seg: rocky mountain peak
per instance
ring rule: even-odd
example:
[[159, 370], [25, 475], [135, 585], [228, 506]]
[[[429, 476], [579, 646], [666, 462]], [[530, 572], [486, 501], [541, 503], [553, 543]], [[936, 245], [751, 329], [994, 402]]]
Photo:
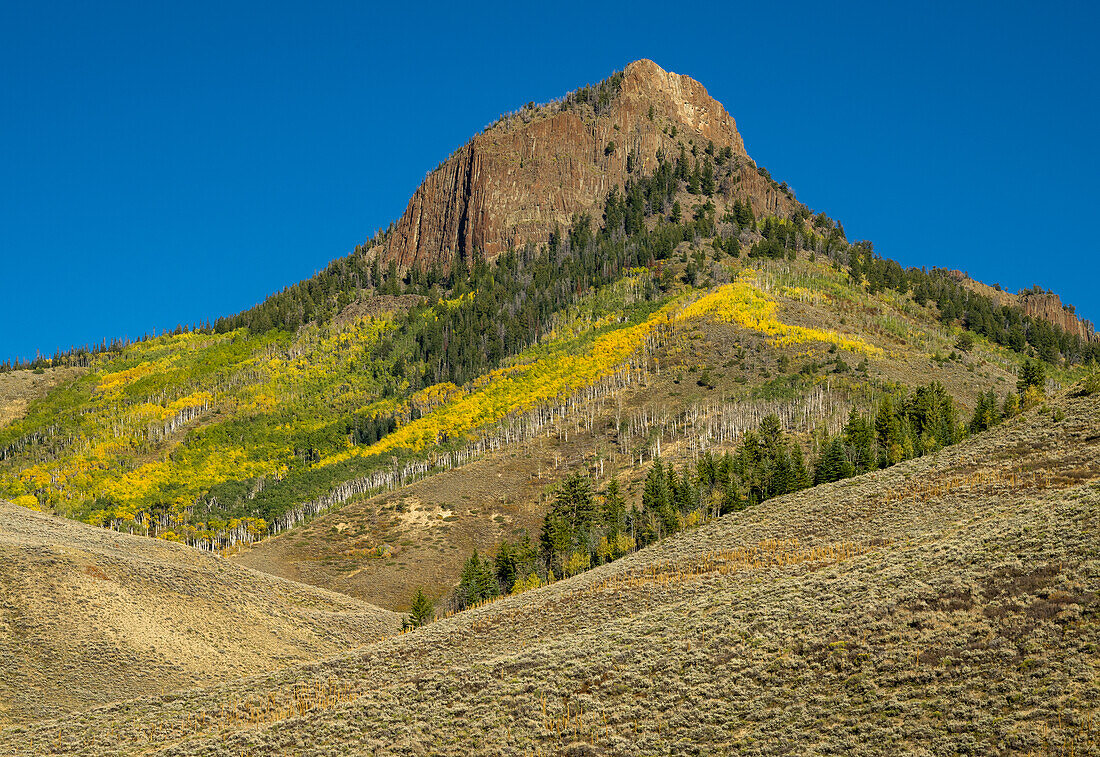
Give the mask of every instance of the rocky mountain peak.
[[413, 196], [381, 252], [383, 262], [395, 261], [400, 267], [446, 265], [457, 255], [468, 257], [477, 249], [490, 259], [512, 247], [545, 242], [555, 226], [568, 227], [575, 213], [588, 211], [596, 217], [611, 186], [622, 186], [633, 176], [647, 175], [657, 166], [657, 154], [678, 155], [682, 145], [701, 151], [712, 141], [716, 150], [727, 149], [753, 170], [744, 170], [738, 191], [750, 200], [758, 213], [787, 211], [792, 200], [755, 171], [735, 122], [723, 106], [710, 96], [703, 85], [689, 77], [669, 72], [650, 60], [639, 60], [594, 87], [585, 87], [547, 105], [526, 107], [481, 132], [429, 174]]
[[737, 130], [735, 121], [727, 112], [721, 103], [711, 97], [703, 85], [690, 77], [666, 71], [653, 61], [646, 59], [640, 59], [629, 64], [625, 70], [621, 98], [636, 98], [651, 105], [665, 104], [664, 115], [699, 134], [704, 140], [713, 141], [717, 147], [730, 146], [735, 154], [747, 156], [742, 139]]

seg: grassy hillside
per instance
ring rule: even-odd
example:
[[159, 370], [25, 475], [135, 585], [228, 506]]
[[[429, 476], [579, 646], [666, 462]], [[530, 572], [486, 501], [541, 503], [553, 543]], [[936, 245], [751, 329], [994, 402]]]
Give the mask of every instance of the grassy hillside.
[[486, 605], [331, 661], [210, 689], [117, 704], [81, 716], [3, 731], [0, 739], [4, 753], [149, 754], [546, 754], [845, 753], [1098, 754], [1096, 649], [1100, 641], [1100, 404], [1095, 396], [1062, 400], [939, 453], [733, 514], [573, 578]]
[[0, 502], [0, 699], [0, 725], [60, 715], [133, 696], [209, 684], [327, 656], [398, 632], [401, 619], [394, 613], [339, 595], [244, 569], [215, 556], [172, 543], [114, 533]]

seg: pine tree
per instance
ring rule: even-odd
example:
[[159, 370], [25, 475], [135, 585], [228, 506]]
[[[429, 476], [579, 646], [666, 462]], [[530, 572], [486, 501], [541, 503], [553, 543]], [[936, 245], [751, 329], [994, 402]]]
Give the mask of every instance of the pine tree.
[[714, 167], [710, 159], [704, 160], [700, 181], [700, 188], [703, 194], [709, 197], [715, 193], [716, 185]]
[[672, 223], [680, 223], [682, 219], [682, 209], [679, 201], [675, 201], [672, 206], [669, 219]]
[[869, 422], [853, 408], [850, 413], [849, 419], [844, 431], [844, 441], [853, 466], [853, 473], [857, 475], [867, 472], [875, 468], [876, 464], [874, 449], [874, 430]]
[[688, 174], [687, 191], [691, 194], [699, 194], [700, 192], [701, 173], [700, 168], [699, 161], [696, 159], [693, 170]]
[[854, 468], [852, 464], [847, 458], [841, 436], [835, 436], [828, 441], [822, 449], [821, 456], [815, 465], [814, 480], [815, 485], [837, 481], [854, 475]]
[[403, 624], [407, 628], [414, 628], [422, 626], [430, 622], [434, 619], [434, 608], [433, 604], [423, 592], [420, 587], [415, 592], [410, 610], [410, 614]]
[[723, 515], [736, 511], [743, 510], [745, 506], [736, 478], [731, 476], [726, 482], [723, 488], [720, 509], [720, 514]]
[[517, 560], [512, 548], [508, 541], [503, 541], [498, 549], [497, 553], [493, 560], [496, 577], [504, 593], [510, 593], [517, 580]]
[[791, 451], [790, 455], [792, 463], [792, 483], [793, 487], [792, 491], [797, 491], [805, 489], [812, 485], [812, 481], [806, 467], [803, 452], [799, 444], [792, 440], [790, 446]]
[[1041, 395], [1044, 391], [1045, 383], [1045, 368], [1042, 362], [1037, 360], [1033, 360], [1027, 358], [1020, 370], [1017, 383], [1017, 390], [1021, 397], [1024, 396], [1028, 388], [1034, 387]]
[[876, 416], [875, 425], [879, 457], [879, 467], [886, 467], [904, 459], [904, 444], [905, 436], [902, 429], [901, 421], [895, 409], [894, 400], [890, 395], [886, 395], [881, 402]]
[[621, 493], [617, 478], [612, 478], [607, 487], [601, 511], [601, 518], [605, 527], [605, 532], [609, 539], [616, 537], [625, 528], [626, 514], [625, 501]]
[[476, 549], [465, 564], [461, 576], [459, 585], [454, 593], [455, 604], [461, 609], [472, 606], [482, 601], [499, 595], [500, 591], [496, 578], [493, 564], [486, 560], [482, 560]]

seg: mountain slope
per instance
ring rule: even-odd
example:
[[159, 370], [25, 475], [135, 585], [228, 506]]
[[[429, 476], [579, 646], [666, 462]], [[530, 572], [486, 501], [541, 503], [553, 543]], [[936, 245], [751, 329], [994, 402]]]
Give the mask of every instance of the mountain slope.
[[[935, 326], [911, 303], [842, 286], [842, 278], [825, 266], [800, 260], [776, 265], [762, 261], [754, 279], [759, 292], [769, 291], [777, 306], [777, 323], [815, 330], [823, 341], [844, 333], [854, 349], [832, 349], [832, 343], [811, 339], [780, 345], [757, 329], [708, 315], [677, 318], [663, 324], [661, 339], [646, 354], [647, 373], [586, 400], [584, 393], [561, 405], [562, 413], [535, 433], [526, 433], [527, 414], [513, 413], [502, 425], [501, 443], [464, 465], [333, 509], [288, 532], [257, 542], [230, 557], [241, 564], [355, 596], [386, 607], [403, 610], [419, 586], [438, 598], [449, 594], [472, 550], [493, 554], [502, 539], [513, 539], [525, 529], [535, 539], [557, 483], [572, 472], [587, 471], [598, 491], [616, 477], [630, 506], [640, 501], [644, 478], [657, 451], [665, 462], [693, 465], [701, 449], [724, 450], [730, 442], [704, 432], [710, 424], [726, 424], [741, 435], [769, 412], [781, 413], [786, 428], [808, 443], [814, 432], [837, 431], [847, 420], [851, 407], [864, 408], [885, 386], [940, 382], [968, 413], [982, 392], [1011, 390], [1015, 382], [1014, 366], [1004, 352], [984, 343], [951, 361], [935, 359], [952, 351], [955, 336]], [[710, 384], [699, 385], [704, 372]]]
[[824, 753], [897, 754], [1100, 754], [1095, 722], [1099, 691], [1095, 652], [1100, 639], [1100, 405], [1096, 396], [1062, 400], [930, 457], [769, 502], [713, 522], [573, 578], [471, 610], [334, 660], [218, 688], [113, 705], [75, 718], [0, 732], [3, 753], [152, 754], [605, 754], [735, 752], [754, 754]]
[[226, 680], [322, 657], [398, 632], [401, 619], [394, 613], [339, 595], [241, 568], [215, 556], [174, 543], [121, 534], [80, 524], [0, 502], [0, 705], [0, 725], [58, 715], [125, 698]]

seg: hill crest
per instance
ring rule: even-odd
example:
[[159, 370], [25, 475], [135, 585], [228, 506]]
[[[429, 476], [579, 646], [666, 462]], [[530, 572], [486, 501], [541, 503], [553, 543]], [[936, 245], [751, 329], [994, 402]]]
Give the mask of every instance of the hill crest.
[[0, 660], [0, 725], [69, 713], [116, 700], [227, 680], [329, 656], [398, 632], [401, 616], [350, 597], [243, 568], [217, 556], [171, 542], [120, 533], [29, 510], [0, 500]]

